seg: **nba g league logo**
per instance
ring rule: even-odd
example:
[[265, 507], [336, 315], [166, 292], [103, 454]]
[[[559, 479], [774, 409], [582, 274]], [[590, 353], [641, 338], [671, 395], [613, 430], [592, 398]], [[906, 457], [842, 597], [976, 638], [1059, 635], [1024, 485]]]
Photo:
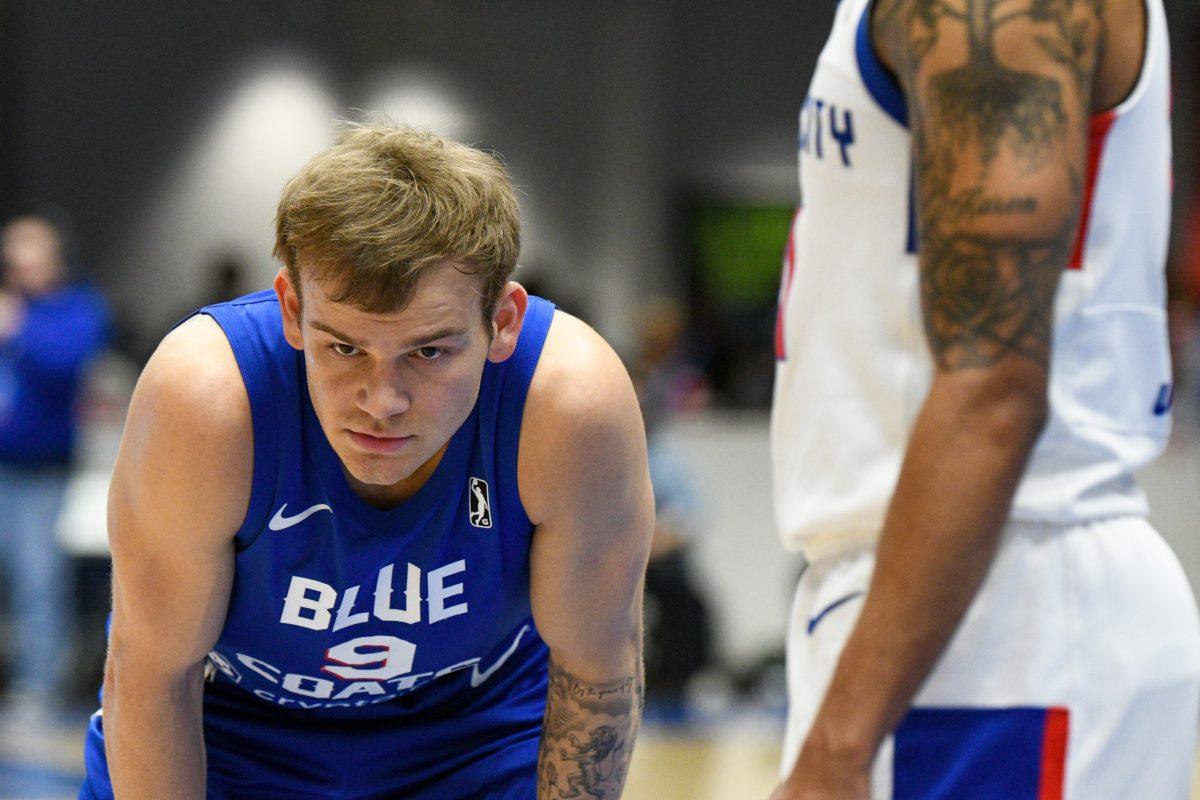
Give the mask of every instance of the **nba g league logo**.
[[490, 509], [489, 490], [487, 482], [477, 477], [469, 477], [469, 521], [472, 526], [486, 529], [492, 527], [492, 517]]

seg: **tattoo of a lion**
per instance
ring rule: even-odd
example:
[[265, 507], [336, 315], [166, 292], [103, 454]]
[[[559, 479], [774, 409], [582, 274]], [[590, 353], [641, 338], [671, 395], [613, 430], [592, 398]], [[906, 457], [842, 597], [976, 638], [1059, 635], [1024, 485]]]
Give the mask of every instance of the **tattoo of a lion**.
[[602, 800], [605, 796], [604, 783], [610, 779], [615, 771], [616, 763], [604, 763], [623, 746], [623, 741], [619, 739], [617, 731], [613, 726], [604, 725], [592, 730], [587, 741], [583, 742], [573, 734], [568, 735], [575, 752], [569, 753], [564, 749], [560, 749], [560, 755], [563, 760], [576, 762], [579, 771], [568, 777], [568, 793], [561, 796], [567, 798], [588, 797]]

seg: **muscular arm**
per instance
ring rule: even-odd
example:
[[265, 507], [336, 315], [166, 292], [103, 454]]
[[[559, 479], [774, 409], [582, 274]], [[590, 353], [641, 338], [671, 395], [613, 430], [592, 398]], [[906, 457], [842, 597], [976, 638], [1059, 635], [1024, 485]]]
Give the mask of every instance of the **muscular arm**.
[[575, 319], [557, 314], [529, 394], [521, 440], [521, 492], [535, 528], [531, 557], [531, 599], [536, 623], [551, 652], [549, 689], [538, 764], [538, 800], [579, 797], [613, 800], [621, 795], [639, 721], [642, 690], [641, 641], [642, 589], [653, 524], [653, 506], [641, 419], [631, 385], [619, 360], [596, 334]]
[[[901, 77], [910, 110], [918, 184], [921, 298], [927, 337], [936, 368], [931, 390], [914, 426], [879, 544], [877, 565], [862, 614], [844, 650], [824, 702], [788, 785], [835, 786], [839, 775], [860, 775], [854, 796], [865, 796], [863, 782], [880, 742], [898, 724], [960, 622], [990, 567], [1019, 479], [1046, 417], [1054, 296], [1078, 227], [1092, 81], [1101, 35], [1100, 0], [892, 0], [876, 6], [875, 37]], [[802, 792], [786, 796], [821, 797], [833, 795]]]
[[135, 391], [110, 492], [109, 529], [113, 555], [113, 617], [105, 676], [103, 713], [107, 759], [118, 798], [203, 798], [205, 794], [205, 759], [201, 713], [204, 659], [224, 624], [233, 571], [233, 536], [248, 506], [252, 448], [248, 400], [226, 339], [211, 319], [198, 317], [169, 335], [149, 363]]

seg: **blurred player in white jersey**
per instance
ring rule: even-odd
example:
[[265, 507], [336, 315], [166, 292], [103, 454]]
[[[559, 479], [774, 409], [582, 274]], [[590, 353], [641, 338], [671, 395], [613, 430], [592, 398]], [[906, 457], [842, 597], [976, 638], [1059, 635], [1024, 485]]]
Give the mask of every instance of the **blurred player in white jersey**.
[[810, 562], [799, 582], [789, 634], [790, 714], [778, 800], [944, 799], [949, 800], [1182, 800], [1188, 796], [1200, 694], [1200, 626], [1192, 593], [1172, 552], [1146, 521], [1147, 506], [1132, 474], [1158, 455], [1169, 433], [1172, 390], [1164, 306], [1171, 181], [1169, 56], [1162, 0], [842, 0], [801, 114], [800, 161], [802, 204], [789, 242], [781, 299], [773, 441], [778, 519], [784, 541]]

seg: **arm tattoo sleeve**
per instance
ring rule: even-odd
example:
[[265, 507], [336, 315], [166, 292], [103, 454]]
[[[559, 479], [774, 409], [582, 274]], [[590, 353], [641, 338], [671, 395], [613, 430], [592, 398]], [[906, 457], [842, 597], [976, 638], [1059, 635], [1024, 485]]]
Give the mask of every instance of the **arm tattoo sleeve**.
[[989, 366], [1013, 354], [1048, 368], [1055, 293], [1062, 271], [1067, 265], [1078, 224], [1091, 85], [1102, 38], [1102, 0], [897, 0], [879, 5], [874, 23], [881, 43], [894, 57], [909, 98], [918, 188], [922, 304], [927, 336], [936, 364], [944, 370]]
[[642, 681], [640, 673], [610, 683], [598, 684], [586, 682], [562, 667], [551, 657], [549, 667], [549, 688], [538, 762], [538, 800], [577, 798], [585, 800], [615, 800], [620, 797], [631, 757], [641, 707]]

